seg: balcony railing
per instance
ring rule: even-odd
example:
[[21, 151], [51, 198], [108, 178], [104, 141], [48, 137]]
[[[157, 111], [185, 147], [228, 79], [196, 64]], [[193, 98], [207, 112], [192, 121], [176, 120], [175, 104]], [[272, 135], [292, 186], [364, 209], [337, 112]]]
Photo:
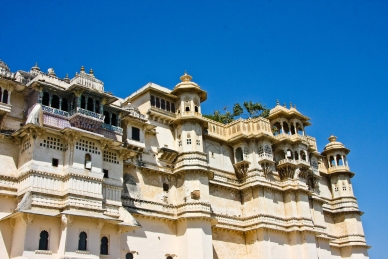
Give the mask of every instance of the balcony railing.
[[339, 165], [341, 166], [332, 166], [328, 168], [328, 172], [330, 173], [340, 171], [350, 171], [350, 170], [349, 166], [343, 165]]
[[81, 114], [91, 117], [101, 120], [104, 120], [105, 116], [101, 114], [96, 113], [88, 110], [77, 107], [78, 108], [73, 109], [69, 114], [71, 116], [78, 113]]
[[45, 112], [53, 114], [62, 116], [67, 117], [69, 117], [69, 112], [68, 112], [55, 108], [43, 105], [42, 106], [42, 110]]
[[147, 120], [145, 115], [142, 114], [134, 110], [130, 110], [129, 112], [129, 116], [130, 115], [134, 117], [138, 118], [142, 120]]
[[302, 165], [308, 167], [310, 167], [310, 163], [307, 161], [300, 159], [299, 160], [295, 160], [296, 164], [298, 165]]
[[106, 129], [111, 131], [120, 132], [118, 133], [123, 133], [123, 129], [120, 127], [114, 126], [109, 124], [103, 123], [101, 126], [101, 128]]
[[296, 165], [296, 164], [295, 160], [291, 159], [281, 159], [283, 160], [279, 160], [276, 164], [277, 166], [286, 165], [284, 164], [289, 164]]
[[262, 154], [258, 154], [258, 158], [259, 162], [262, 161], [273, 161], [273, 156], [272, 154], [264, 153], [260, 153]]
[[15, 76], [15, 74], [11, 72], [3, 70], [0, 70], [0, 77], [13, 79]]

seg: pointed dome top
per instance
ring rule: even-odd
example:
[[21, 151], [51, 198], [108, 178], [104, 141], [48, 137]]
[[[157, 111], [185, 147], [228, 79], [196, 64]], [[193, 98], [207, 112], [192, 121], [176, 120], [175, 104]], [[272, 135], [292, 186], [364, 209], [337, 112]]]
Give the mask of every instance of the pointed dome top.
[[181, 76], [180, 79], [182, 82], [191, 82], [192, 78], [192, 76], [190, 76], [185, 70], [184, 75]]
[[345, 147], [342, 143], [337, 141], [337, 137], [332, 134], [330, 134], [332, 135], [328, 138], [329, 142], [325, 147], [323, 152], [321, 153], [323, 154], [331, 150], [341, 150], [345, 151], [346, 154], [350, 152], [350, 150]]

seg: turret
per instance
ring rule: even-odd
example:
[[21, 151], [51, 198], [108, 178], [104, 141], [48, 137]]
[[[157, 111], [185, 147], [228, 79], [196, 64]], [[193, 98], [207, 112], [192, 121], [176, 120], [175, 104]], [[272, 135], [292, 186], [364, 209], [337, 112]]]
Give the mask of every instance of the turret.
[[324, 161], [329, 175], [331, 180], [331, 186], [334, 199], [335, 198], [345, 196], [353, 196], [353, 192], [351, 186], [350, 178], [354, 175], [350, 170], [347, 159], [347, 155], [350, 151], [342, 143], [337, 141], [337, 137], [332, 135], [328, 139], [330, 142], [326, 145], [322, 154], [325, 158]]

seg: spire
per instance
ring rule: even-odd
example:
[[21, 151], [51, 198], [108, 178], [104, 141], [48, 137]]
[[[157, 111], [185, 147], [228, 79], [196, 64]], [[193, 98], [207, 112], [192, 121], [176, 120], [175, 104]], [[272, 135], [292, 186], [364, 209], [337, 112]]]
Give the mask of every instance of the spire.
[[331, 135], [328, 139], [330, 142], [336, 142], [337, 138], [337, 137], [332, 134]]
[[38, 66], [38, 62], [36, 62], [36, 64], [30, 69], [33, 71], [40, 71], [40, 68]]
[[277, 98], [276, 102], [276, 106], [279, 106], [280, 104], [279, 100]]
[[90, 70], [89, 74], [93, 76], [94, 76], [94, 72], [93, 69], [90, 69]]
[[184, 75], [181, 76], [180, 79], [182, 82], [190, 82], [192, 80], [192, 76], [188, 75], [186, 71], [185, 70]]
[[64, 79], [65, 82], [69, 83], [70, 81], [69, 76], [68, 78], [68, 73], [67, 73], [65, 78]]
[[85, 70], [83, 64], [80, 70], [81, 70], [81, 73], [84, 73]]

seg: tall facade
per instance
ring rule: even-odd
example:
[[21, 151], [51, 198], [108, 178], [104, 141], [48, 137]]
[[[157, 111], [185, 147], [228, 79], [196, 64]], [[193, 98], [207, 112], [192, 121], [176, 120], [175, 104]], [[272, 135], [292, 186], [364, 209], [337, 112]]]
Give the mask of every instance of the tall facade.
[[150, 82], [124, 99], [105, 91], [103, 82], [97, 79], [91, 69], [88, 74], [83, 67], [73, 78], [58, 78], [52, 68], [45, 73], [36, 65], [29, 71], [12, 72], [5, 63], [0, 61], [0, 258], [66, 258], [207, 259], [292, 259], [368, 258], [360, 211], [353, 192], [351, 180], [354, 175], [350, 170], [347, 158], [349, 150], [333, 136], [329, 136], [329, 143], [319, 153], [315, 138], [308, 135], [309, 118], [300, 113], [296, 108], [276, 105], [267, 118], [240, 119], [226, 125], [201, 116], [201, 105], [207, 98], [207, 93], [186, 73], [172, 90]]

